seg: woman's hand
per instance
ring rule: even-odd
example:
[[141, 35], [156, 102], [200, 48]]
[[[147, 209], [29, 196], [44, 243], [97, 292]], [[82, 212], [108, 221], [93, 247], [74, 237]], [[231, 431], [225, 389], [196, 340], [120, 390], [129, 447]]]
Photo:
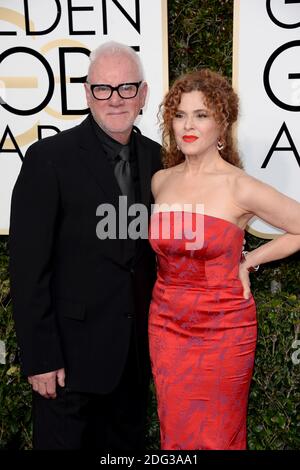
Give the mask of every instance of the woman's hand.
[[249, 272], [248, 270], [245, 262], [241, 262], [239, 266], [239, 277], [242, 284], [243, 290], [243, 295], [245, 299], [249, 299], [251, 294], [250, 285], [251, 287], [250, 280]]

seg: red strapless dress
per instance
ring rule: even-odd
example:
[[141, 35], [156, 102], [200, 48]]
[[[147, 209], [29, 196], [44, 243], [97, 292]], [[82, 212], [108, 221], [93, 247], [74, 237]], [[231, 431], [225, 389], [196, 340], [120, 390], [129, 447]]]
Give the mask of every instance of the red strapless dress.
[[[244, 236], [243, 230], [231, 222], [213, 216], [182, 212], [160, 212], [152, 214], [149, 238], [158, 260], [158, 277], [154, 288], [149, 317], [150, 353], [157, 396], [162, 450], [246, 449], [246, 420], [249, 389], [254, 363], [257, 329], [255, 304], [252, 295], [248, 300], [244, 299], [238, 272]], [[192, 230], [203, 231], [203, 245], [192, 249], [186, 247], [191, 241]], [[163, 232], [169, 223], [170, 237]]]

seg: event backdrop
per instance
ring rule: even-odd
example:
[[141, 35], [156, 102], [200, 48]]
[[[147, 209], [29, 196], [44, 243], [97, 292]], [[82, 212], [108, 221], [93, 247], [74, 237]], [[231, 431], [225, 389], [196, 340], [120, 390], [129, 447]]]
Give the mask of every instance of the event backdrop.
[[36, 140], [50, 135], [80, 123], [87, 113], [83, 84], [86, 78], [90, 51], [105, 41], [114, 40], [122, 42], [135, 48], [141, 55], [145, 71], [145, 77], [150, 87], [149, 97], [143, 112], [137, 123], [142, 132], [155, 140], [160, 141], [157, 119], [158, 106], [168, 85], [167, 26], [167, 0], [0, 0], [0, 97], [2, 106], [0, 106], [0, 234], [8, 234], [9, 224], [9, 210], [12, 189], [19, 171], [27, 147]]
[[[238, 137], [239, 147], [247, 172], [261, 180], [276, 187], [280, 191], [300, 201], [300, 134], [299, 130], [300, 118], [300, 0], [235, 0], [234, 9], [234, 52], [233, 73], [234, 85], [241, 99], [241, 109], [238, 127]], [[250, 226], [250, 233], [265, 238], [270, 238], [281, 232], [256, 218]]]

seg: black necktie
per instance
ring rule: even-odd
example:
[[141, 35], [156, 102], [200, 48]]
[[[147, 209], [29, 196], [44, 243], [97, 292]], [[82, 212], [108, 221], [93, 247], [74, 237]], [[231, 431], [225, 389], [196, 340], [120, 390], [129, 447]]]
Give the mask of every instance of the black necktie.
[[123, 145], [119, 153], [117, 161], [114, 168], [114, 172], [115, 176], [120, 188], [123, 195], [127, 196], [128, 207], [135, 202], [134, 186], [131, 174], [130, 161], [129, 163], [130, 155], [130, 149], [128, 145]]
[[[131, 175], [130, 158], [130, 149], [128, 145], [123, 145], [119, 153], [117, 161], [114, 168], [114, 173], [117, 181], [121, 190], [123, 196], [127, 196], [127, 208], [128, 208], [135, 203], [135, 196], [134, 185], [133, 180]], [[123, 260], [124, 264], [131, 263], [135, 255], [135, 241], [129, 235], [128, 237], [123, 245]], [[126, 224], [128, 229], [128, 225], [132, 218], [131, 216], [127, 218], [127, 214], [122, 213], [118, 215], [120, 223]]]

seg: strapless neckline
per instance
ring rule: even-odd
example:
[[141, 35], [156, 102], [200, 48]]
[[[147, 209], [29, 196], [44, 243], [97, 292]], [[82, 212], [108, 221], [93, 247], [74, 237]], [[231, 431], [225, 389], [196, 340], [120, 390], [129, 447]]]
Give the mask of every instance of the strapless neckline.
[[193, 211], [187, 211], [179, 210], [177, 211], [161, 211], [153, 212], [151, 215], [151, 217], [158, 214], [177, 213], [180, 212], [184, 213], [185, 212], [191, 214], [196, 214], [209, 218], [221, 221], [230, 225], [234, 227], [238, 230], [244, 233], [244, 229], [243, 229], [236, 224], [226, 219], [214, 216], [208, 214], [204, 214]]

